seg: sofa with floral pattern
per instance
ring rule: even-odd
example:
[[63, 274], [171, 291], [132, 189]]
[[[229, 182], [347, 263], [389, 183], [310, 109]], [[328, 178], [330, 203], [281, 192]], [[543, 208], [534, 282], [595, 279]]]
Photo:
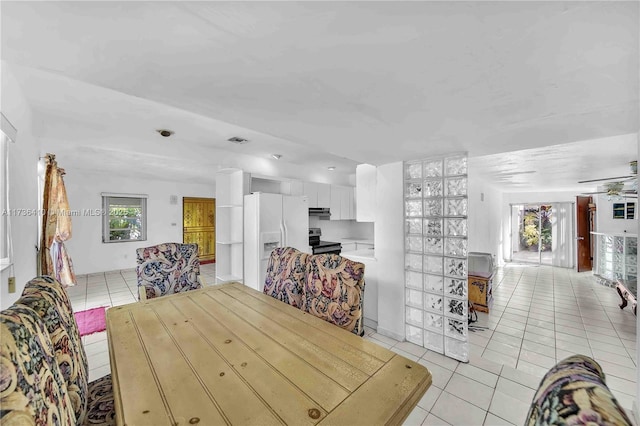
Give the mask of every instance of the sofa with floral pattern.
[[623, 426], [632, 424], [625, 411], [608, 388], [605, 381], [605, 376], [599, 364], [594, 360], [584, 355], [574, 355], [559, 362], [546, 373], [541, 382], [532, 402], [526, 422], [526, 426], [569, 425], [580, 425]]
[[75, 425], [76, 421], [73, 406], [66, 388], [64, 376], [56, 360], [54, 347], [43, 319], [33, 310], [25, 306], [14, 305], [0, 312], [0, 423], [4, 425]]
[[364, 282], [364, 264], [333, 254], [308, 255], [290, 247], [275, 248], [271, 253], [263, 292], [271, 296], [360, 336], [364, 334], [363, 314]]
[[150, 299], [170, 294], [183, 292], [201, 288], [200, 267], [197, 244], [165, 243], [149, 247], [136, 249], [137, 261], [136, 269], [137, 275], [139, 295], [140, 300]]
[[[56, 280], [48, 276], [36, 277], [27, 283], [21, 297], [9, 308], [0, 314], [0, 322], [2, 326], [2, 373], [0, 395], [0, 423], [10, 425], [16, 418], [17, 424], [46, 424], [115, 425], [115, 411], [111, 375], [106, 376], [89, 383], [87, 358], [67, 293]], [[44, 391], [45, 395], [42, 399], [38, 391], [44, 377], [49, 376], [59, 378], [56, 382], [50, 381]], [[45, 360], [50, 351], [51, 359], [38, 370], [33, 368], [33, 360]], [[19, 348], [28, 360], [23, 366], [14, 353]], [[24, 380], [16, 385], [12, 384], [12, 379], [19, 376], [22, 369]], [[32, 325], [41, 323], [43, 332]], [[18, 409], [23, 404], [27, 404], [25, 409]], [[16, 394], [19, 387], [23, 395]], [[56, 397], [59, 392], [63, 397]], [[17, 322], [23, 323], [21, 328]]]

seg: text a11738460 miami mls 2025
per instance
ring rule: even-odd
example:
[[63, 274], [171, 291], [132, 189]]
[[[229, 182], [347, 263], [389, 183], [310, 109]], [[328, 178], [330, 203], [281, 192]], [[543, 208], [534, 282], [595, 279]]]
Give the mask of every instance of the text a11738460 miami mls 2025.
[[[103, 216], [107, 213], [105, 209], [97, 208], [92, 209], [62, 209], [55, 212], [57, 215], [77, 217], [82, 216]], [[4, 216], [40, 216], [45, 215], [46, 209], [22, 208], [11, 208], [7, 209], [3, 209], [1, 215]], [[50, 215], [53, 212], [49, 212]]]

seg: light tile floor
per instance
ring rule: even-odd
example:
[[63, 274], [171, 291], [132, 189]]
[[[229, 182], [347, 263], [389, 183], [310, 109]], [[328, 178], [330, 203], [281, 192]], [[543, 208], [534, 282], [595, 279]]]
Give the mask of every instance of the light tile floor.
[[[619, 298], [615, 290], [596, 284], [591, 273], [576, 273], [567, 269], [512, 264], [497, 271], [494, 280], [494, 302], [489, 314], [479, 314], [478, 325], [485, 328], [470, 333], [470, 363], [461, 363], [407, 342], [398, 342], [367, 327], [365, 338], [426, 366], [433, 374], [433, 384], [406, 420], [405, 425], [523, 425], [532, 398], [541, 378], [553, 364], [571, 354], [581, 353], [594, 357], [602, 366], [607, 376], [607, 384], [624, 407], [630, 409], [636, 393], [636, 320], [628, 306], [624, 311], [618, 308]], [[67, 289], [75, 312], [100, 306], [115, 306], [137, 301], [135, 270], [123, 270], [78, 276], [78, 286]], [[110, 372], [106, 331], [82, 338], [89, 360], [89, 379], [94, 380]], [[208, 286], [215, 283], [215, 264], [202, 265], [202, 274]]]

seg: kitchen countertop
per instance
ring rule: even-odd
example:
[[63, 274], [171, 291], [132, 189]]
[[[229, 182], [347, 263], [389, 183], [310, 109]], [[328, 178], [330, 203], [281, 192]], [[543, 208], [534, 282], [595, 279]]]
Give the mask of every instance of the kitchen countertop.
[[375, 240], [363, 238], [345, 237], [341, 237], [343, 238], [332, 238], [329, 240], [336, 241], [343, 243], [354, 243], [369, 244], [373, 245]]
[[372, 260], [376, 260], [375, 255], [375, 249], [358, 249], [360, 250], [348, 251], [342, 251], [340, 256], [345, 257], [352, 260], [359, 260], [355, 258], [358, 258]]

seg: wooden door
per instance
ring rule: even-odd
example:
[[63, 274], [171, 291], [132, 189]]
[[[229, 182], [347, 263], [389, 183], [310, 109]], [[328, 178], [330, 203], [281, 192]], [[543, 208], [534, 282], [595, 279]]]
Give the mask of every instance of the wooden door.
[[577, 255], [577, 272], [592, 271], [591, 233], [592, 227], [590, 205], [592, 202], [592, 197], [577, 196], [576, 209], [577, 245], [576, 243]]
[[183, 243], [197, 243], [199, 248], [199, 257], [201, 263], [208, 263], [215, 262], [215, 199], [211, 198], [199, 198], [183, 197]]

